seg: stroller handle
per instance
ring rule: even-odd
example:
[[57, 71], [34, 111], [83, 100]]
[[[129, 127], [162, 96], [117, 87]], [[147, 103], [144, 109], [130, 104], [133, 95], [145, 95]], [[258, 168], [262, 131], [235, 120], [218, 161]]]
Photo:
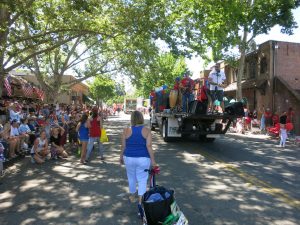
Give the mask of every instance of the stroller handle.
[[157, 166], [154, 167], [150, 169], [146, 169], [143, 171], [147, 172], [152, 175], [155, 175], [160, 173], [160, 168]]

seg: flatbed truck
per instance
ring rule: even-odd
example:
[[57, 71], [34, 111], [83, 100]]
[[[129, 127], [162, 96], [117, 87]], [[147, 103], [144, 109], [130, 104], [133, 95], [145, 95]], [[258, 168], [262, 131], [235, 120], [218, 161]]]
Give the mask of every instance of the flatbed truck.
[[232, 122], [236, 119], [243, 116], [241, 112], [242, 109], [238, 110], [240, 112], [235, 114], [235, 111], [229, 110], [222, 114], [210, 114], [182, 113], [174, 113], [168, 109], [163, 112], [157, 112], [157, 113], [152, 110], [150, 114], [150, 126], [152, 131], [158, 128], [162, 136], [164, 141], [167, 142], [181, 138], [185, 138], [191, 136], [197, 136], [201, 141], [206, 142], [213, 142], [215, 138], [225, 134], [229, 128]]

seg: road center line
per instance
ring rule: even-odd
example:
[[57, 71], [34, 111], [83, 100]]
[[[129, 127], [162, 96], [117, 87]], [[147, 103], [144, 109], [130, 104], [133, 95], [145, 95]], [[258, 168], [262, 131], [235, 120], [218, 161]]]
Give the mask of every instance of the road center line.
[[212, 155], [208, 153], [201, 150], [200, 149], [200, 154], [211, 161], [216, 162], [221, 164], [224, 168], [233, 173], [242, 179], [251, 184], [254, 186], [259, 187], [262, 192], [269, 194], [275, 197], [283, 202], [288, 205], [299, 210], [300, 210], [300, 200], [294, 199], [296, 198], [291, 197], [283, 190], [279, 188], [276, 188], [267, 183], [252, 175], [246, 173], [240, 169], [236, 167], [236, 165], [231, 164], [219, 159]]

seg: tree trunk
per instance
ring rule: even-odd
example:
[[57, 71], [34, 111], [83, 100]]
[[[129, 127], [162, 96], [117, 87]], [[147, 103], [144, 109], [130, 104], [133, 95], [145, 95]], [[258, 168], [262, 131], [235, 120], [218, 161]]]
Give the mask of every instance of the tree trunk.
[[243, 38], [240, 44], [239, 48], [240, 56], [238, 69], [237, 80], [237, 88], [236, 97], [237, 101], [240, 101], [242, 98], [242, 78], [244, 73], [245, 59], [246, 54], [247, 38], [248, 33], [244, 27], [244, 29]]
[[5, 53], [7, 44], [8, 28], [9, 23], [10, 19], [10, 14], [8, 8], [4, 4], [0, 4], [0, 97], [2, 97], [3, 87], [4, 79], [6, 75], [4, 65]]
[[51, 88], [48, 88], [48, 90], [44, 92], [47, 94], [45, 94], [47, 103], [51, 104], [55, 104], [58, 96], [59, 96], [60, 92], [59, 94], [55, 89]]

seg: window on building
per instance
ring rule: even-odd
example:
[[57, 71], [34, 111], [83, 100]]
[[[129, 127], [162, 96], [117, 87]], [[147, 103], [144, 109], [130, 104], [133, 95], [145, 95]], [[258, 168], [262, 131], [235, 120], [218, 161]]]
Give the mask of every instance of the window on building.
[[260, 73], [264, 74], [265, 73], [267, 72], [268, 66], [266, 57], [263, 57], [260, 62]]
[[256, 71], [257, 73], [256, 66], [257, 65], [255, 60], [252, 60], [249, 64], [249, 78], [255, 78], [256, 76]]

